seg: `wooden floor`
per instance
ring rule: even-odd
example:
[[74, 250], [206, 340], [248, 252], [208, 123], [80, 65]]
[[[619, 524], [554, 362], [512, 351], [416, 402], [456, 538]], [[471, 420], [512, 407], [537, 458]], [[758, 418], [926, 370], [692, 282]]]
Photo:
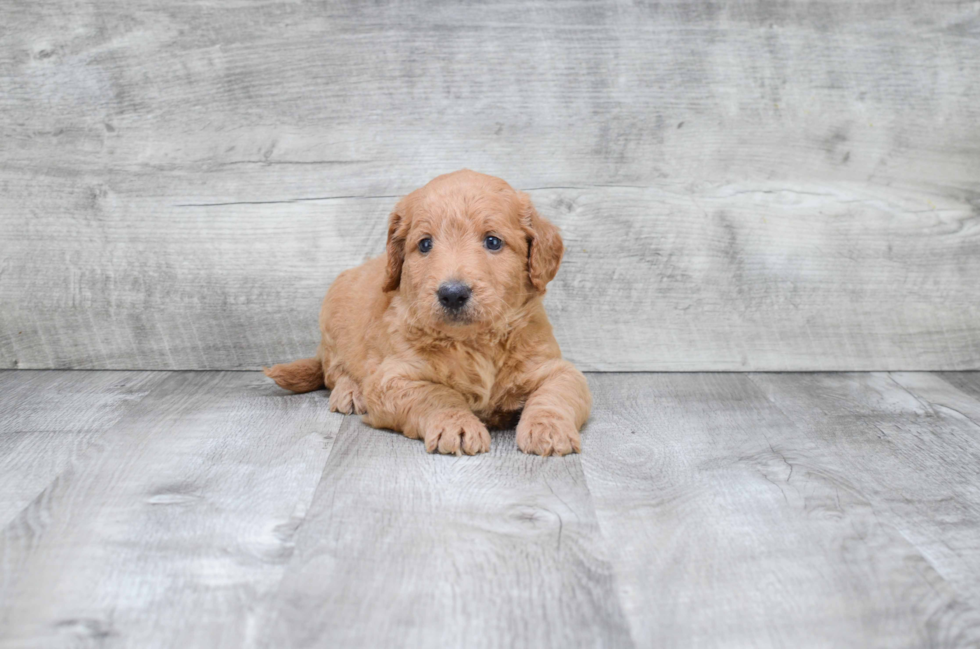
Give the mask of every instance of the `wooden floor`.
[[512, 430], [494, 433], [492, 453], [477, 457], [428, 456], [421, 444], [328, 412], [326, 392], [288, 396], [257, 373], [7, 371], [0, 381], [0, 647], [116, 646], [147, 647], [463, 647], [713, 647], [915, 647], [976, 646], [980, 641], [980, 373], [743, 374], [602, 374], [589, 376], [596, 404], [579, 456], [540, 459], [517, 451]]

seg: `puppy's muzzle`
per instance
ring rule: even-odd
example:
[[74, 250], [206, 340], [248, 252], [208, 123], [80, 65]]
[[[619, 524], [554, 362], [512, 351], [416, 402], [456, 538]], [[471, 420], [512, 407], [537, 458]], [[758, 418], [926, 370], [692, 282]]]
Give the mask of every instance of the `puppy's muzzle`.
[[459, 314], [465, 307], [471, 297], [472, 291], [468, 285], [458, 281], [447, 281], [440, 285], [437, 291], [437, 295], [440, 303], [446, 311], [453, 315]]

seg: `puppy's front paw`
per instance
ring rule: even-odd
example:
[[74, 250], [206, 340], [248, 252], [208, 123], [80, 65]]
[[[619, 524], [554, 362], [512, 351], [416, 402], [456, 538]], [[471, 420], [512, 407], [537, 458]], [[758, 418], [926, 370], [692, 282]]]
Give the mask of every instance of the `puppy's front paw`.
[[530, 413], [520, 419], [516, 430], [517, 434], [516, 439], [518, 447], [526, 453], [547, 456], [554, 454], [561, 456], [574, 452], [580, 452], [581, 444], [579, 432], [572, 422], [552, 415]]
[[470, 455], [490, 451], [490, 436], [486, 427], [471, 412], [443, 412], [435, 415], [429, 420], [424, 439], [427, 452], [433, 453], [437, 451], [444, 454], [457, 454], [464, 453]]

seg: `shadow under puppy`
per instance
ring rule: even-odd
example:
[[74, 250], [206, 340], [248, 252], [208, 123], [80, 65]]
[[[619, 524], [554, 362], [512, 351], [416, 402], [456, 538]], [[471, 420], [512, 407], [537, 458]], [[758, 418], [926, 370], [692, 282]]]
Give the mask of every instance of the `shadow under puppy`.
[[440, 176], [402, 199], [390, 216], [386, 254], [340, 274], [327, 292], [318, 321], [323, 336], [315, 357], [267, 368], [264, 372], [282, 387], [297, 393], [329, 387], [331, 411], [362, 414], [367, 425], [399, 431], [410, 438], [424, 440], [428, 452], [476, 454], [490, 450], [488, 427], [511, 426], [519, 414], [516, 444], [526, 453], [563, 455], [581, 450], [579, 430], [589, 416], [591, 397], [584, 375], [562, 358], [541, 300], [548, 284], [556, 275], [565, 248], [557, 228], [538, 214], [527, 195], [516, 191], [501, 179], [467, 170]]

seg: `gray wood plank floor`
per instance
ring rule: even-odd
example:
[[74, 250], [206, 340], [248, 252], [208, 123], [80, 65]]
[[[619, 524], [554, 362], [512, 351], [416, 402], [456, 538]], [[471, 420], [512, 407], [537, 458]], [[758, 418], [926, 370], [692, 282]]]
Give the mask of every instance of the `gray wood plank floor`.
[[519, 453], [511, 430], [494, 432], [492, 453], [474, 458], [427, 455], [418, 443], [326, 411], [326, 393], [287, 395], [254, 372], [7, 372], [0, 381], [0, 647], [575, 646], [970, 647], [980, 639], [980, 373], [666, 374], [590, 374], [596, 407], [584, 434], [582, 455], [544, 459]]

